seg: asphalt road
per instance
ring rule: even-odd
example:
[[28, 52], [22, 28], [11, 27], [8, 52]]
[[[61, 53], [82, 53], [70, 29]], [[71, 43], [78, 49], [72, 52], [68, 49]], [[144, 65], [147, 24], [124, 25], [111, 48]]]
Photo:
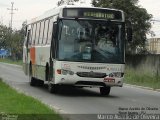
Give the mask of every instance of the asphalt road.
[[[125, 85], [121, 88], [117, 87], [113, 87], [109, 96], [101, 96], [98, 88], [89, 88], [81, 89], [69, 88], [71, 89], [66, 88], [62, 89], [58, 94], [50, 94], [47, 89], [47, 86], [41, 87], [31, 87], [28, 82], [28, 77], [24, 75], [24, 74], [21, 67], [13, 65], [11, 65], [0, 63], [0, 77], [7, 83], [18, 90], [18, 91], [23, 92], [28, 95], [32, 96], [38, 99], [44, 103], [52, 107], [63, 114], [65, 116], [73, 120], [99, 120], [103, 119], [104, 120], [108, 118], [109, 116], [112, 120], [112, 117], [118, 117], [114, 115], [122, 115], [126, 113], [128, 114], [126, 115], [137, 115], [137, 119], [141, 114], [141, 118], [143, 118], [148, 117], [149, 114], [153, 116], [149, 116], [150, 117], [158, 119], [158, 116], [152, 115], [155, 114], [160, 114], [160, 92], [157, 92], [129, 86]], [[109, 114], [113, 114], [110, 117]], [[160, 120], [160, 115], [159, 118]]]

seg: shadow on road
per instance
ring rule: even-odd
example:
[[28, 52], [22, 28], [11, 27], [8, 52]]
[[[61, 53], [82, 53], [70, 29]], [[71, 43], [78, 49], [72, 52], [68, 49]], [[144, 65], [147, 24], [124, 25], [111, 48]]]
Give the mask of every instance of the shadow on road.
[[[118, 98], [118, 96], [108, 95], [110, 96], [102, 96], [99, 91], [99, 88], [80, 88], [68, 86], [63, 86], [59, 88], [58, 93], [54, 94], [55, 95], [60, 96], [75, 97], [98, 97], [113, 98]], [[45, 84], [43, 87], [37, 87], [37, 88], [47, 92], [49, 92], [48, 89], [48, 85]]]

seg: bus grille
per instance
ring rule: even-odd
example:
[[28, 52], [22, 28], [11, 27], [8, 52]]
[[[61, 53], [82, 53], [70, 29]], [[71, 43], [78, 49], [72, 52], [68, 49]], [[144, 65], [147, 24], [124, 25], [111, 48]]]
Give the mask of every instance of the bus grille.
[[83, 77], [94, 78], [102, 78], [106, 77], [106, 73], [100, 73], [94, 72], [90, 71], [92, 72], [77, 72], [77, 74], [79, 77]]

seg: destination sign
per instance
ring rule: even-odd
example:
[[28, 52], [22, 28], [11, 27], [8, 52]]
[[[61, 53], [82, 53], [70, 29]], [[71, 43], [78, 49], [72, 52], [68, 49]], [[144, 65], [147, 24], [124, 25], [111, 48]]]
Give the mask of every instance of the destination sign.
[[84, 12], [84, 17], [93, 17], [98, 18], [111, 19], [115, 19], [115, 15], [113, 13], [109, 13], [95, 12]]
[[122, 12], [117, 10], [106, 9], [90, 8], [64, 8], [63, 15], [63, 17], [81, 18], [85, 18], [100, 19], [115, 20], [122, 20]]

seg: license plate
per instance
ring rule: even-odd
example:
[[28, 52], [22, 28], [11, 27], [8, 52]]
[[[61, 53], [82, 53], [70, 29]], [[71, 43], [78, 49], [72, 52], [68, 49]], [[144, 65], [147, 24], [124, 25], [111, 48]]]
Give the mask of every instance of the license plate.
[[104, 78], [104, 82], [111, 83], [115, 83], [115, 79], [113, 78]]

